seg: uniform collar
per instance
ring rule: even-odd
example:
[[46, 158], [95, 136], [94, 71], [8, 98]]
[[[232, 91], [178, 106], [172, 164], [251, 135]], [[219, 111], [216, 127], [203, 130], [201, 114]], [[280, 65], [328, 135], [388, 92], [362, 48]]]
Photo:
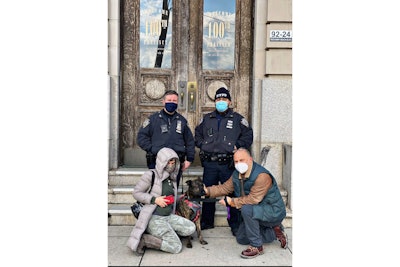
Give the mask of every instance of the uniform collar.
[[226, 111], [225, 115], [222, 115], [215, 110], [214, 111], [210, 113], [210, 117], [213, 118], [213, 117], [217, 117], [217, 113], [218, 114], [222, 117], [233, 117], [233, 110], [230, 108], [229, 107], [227, 111]]
[[164, 118], [179, 119], [180, 115], [176, 110], [175, 113], [171, 115], [165, 112], [163, 108], [160, 112], [159, 110], [159, 116], [160, 118]]

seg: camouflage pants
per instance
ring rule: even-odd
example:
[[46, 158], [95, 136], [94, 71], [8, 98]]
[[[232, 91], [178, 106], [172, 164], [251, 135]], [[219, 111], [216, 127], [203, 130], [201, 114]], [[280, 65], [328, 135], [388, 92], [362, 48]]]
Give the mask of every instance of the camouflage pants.
[[191, 221], [178, 215], [172, 214], [168, 216], [164, 216], [152, 215], [147, 227], [146, 231], [150, 234], [157, 237], [161, 238], [162, 242], [160, 250], [167, 252], [174, 253], [179, 253], [182, 248], [182, 244], [180, 240], [179, 236], [188, 236], [194, 233], [196, 229], [195, 224]]

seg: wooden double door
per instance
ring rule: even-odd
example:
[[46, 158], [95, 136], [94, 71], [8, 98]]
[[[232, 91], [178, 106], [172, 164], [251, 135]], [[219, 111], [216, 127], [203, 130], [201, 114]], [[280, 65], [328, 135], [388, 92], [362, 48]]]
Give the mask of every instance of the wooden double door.
[[[146, 118], [151, 114], [162, 109], [162, 97], [165, 91], [171, 89], [176, 90], [179, 95], [178, 111], [187, 119], [193, 132], [204, 114], [215, 109], [214, 100], [215, 91], [223, 86], [230, 90], [232, 98], [232, 108], [250, 120], [250, 109], [252, 74], [253, 42], [253, 1], [248, 0], [121, 0], [120, 38], [121, 42], [120, 67], [121, 86], [119, 96], [119, 138], [118, 165], [122, 167], [145, 167], [145, 154], [136, 143], [137, 132]], [[199, 166], [198, 155], [192, 166]]]

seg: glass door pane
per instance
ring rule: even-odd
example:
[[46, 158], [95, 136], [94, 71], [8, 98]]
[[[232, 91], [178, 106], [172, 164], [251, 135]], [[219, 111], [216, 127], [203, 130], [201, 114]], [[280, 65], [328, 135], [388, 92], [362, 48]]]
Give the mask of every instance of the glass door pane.
[[140, 3], [140, 68], [171, 68], [172, 26], [172, 0], [141, 0]]
[[214, 70], [234, 70], [235, 30], [236, 4], [236, 0], [204, 0], [203, 25], [203, 69]]

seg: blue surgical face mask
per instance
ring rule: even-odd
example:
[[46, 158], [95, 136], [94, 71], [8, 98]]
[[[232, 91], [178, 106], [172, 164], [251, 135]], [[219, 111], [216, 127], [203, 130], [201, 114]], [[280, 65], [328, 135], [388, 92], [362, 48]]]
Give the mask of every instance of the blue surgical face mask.
[[228, 108], [228, 102], [224, 101], [219, 101], [215, 103], [216, 108], [218, 112], [223, 112], [227, 110]]
[[169, 113], [173, 113], [177, 108], [178, 104], [177, 106], [177, 103], [169, 102], [167, 103], [165, 103], [165, 108]]

